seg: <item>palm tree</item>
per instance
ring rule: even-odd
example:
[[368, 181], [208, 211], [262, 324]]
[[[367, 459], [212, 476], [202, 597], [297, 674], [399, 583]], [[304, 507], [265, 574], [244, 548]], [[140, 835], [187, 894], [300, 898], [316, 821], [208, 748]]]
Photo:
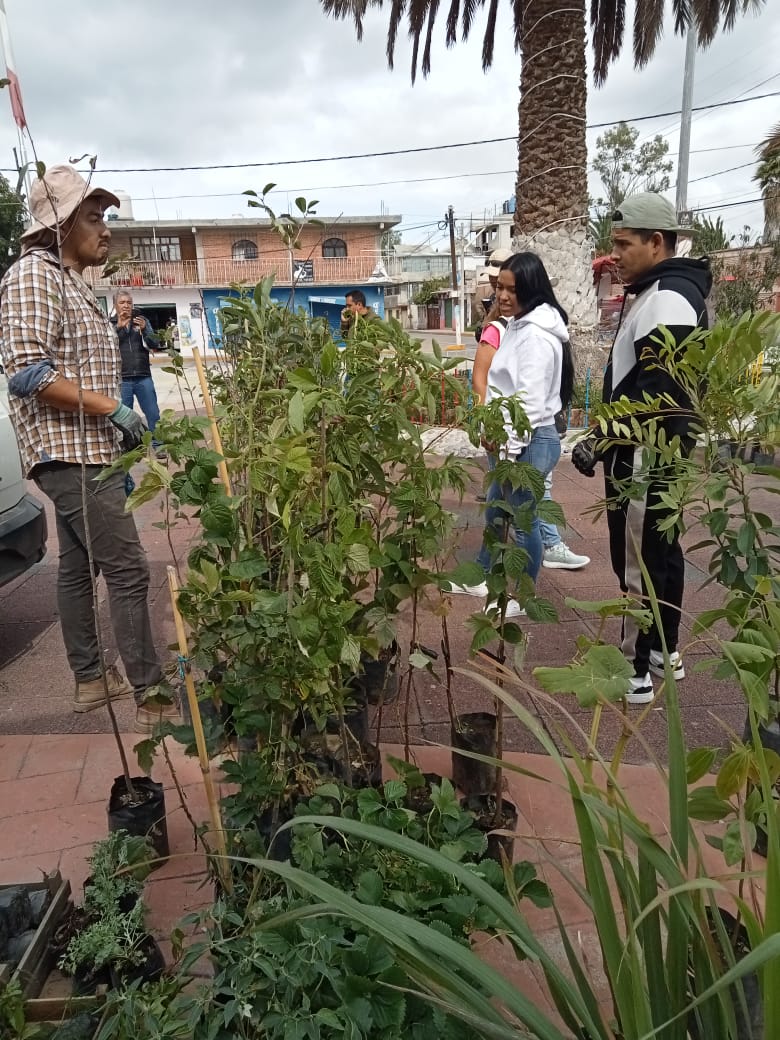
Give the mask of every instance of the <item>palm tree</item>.
[[763, 197], [765, 222], [764, 229], [764, 239], [766, 243], [776, 238], [780, 238], [780, 122], [758, 148], [759, 162], [754, 178], [760, 185]]
[[[521, 77], [519, 109], [518, 163], [514, 233], [518, 248], [532, 248], [542, 255], [573, 322], [588, 326], [596, 321], [590, 269], [591, 247], [588, 237], [586, 118], [586, 0], [506, 0], [512, 11], [513, 25], [512, 42], [520, 57]], [[405, 20], [413, 46], [411, 74], [413, 83], [419, 66], [425, 76], [431, 68], [431, 43], [441, 0], [386, 0], [389, 11], [387, 58], [392, 69], [397, 35]], [[767, 0], [668, 0], [676, 33], [685, 33], [690, 24], [695, 25], [701, 47], [709, 44], [721, 26], [729, 31], [740, 13], [763, 8]], [[596, 86], [604, 83], [609, 67], [623, 49], [627, 0], [589, 0]], [[479, 8], [487, 7], [487, 21], [483, 37], [482, 67], [487, 72], [493, 61], [499, 0], [450, 0], [444, 39], [449, 47], [471, 35]], [[664, 25], [667, 0], [636, 0], [633, 28], [633, 53], [636, 66], [642, 68], [653, 55]], [[369, 8], [384, 8], [384, 0], [319, 0], [326, 14], [354, 21], [358, 40], [362, 39], [364, 18]]]

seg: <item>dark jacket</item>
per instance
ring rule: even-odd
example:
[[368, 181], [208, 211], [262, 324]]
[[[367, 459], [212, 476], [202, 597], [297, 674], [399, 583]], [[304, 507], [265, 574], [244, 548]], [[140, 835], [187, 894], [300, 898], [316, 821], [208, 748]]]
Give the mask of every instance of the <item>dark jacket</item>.
[[144, 333], [140, 333], [131, 322], [129, 326], [118, 328], [116, 316], [111, 321], [118, 335], [122, 366], [122, 379], [151, 377], [151, 370], [149, 358], [150, 351], [159, 351], [163, 349], [158, 340], [151, 331], [148, 319]]
[[[603, 400], [609, 404], [624, 396], [633, 401], [642, 401], [646, 392], [650, 396], [669, 395], [681, 409], [690, 408], [691, 402], [685, 391], [657, 361], [660, 351], [658, 340], [664, 341], [659, 326], [665, 326], [678, 345], [696, 328], [709, 328], [705, 301], [713, 283], [708, 259], [675, 258], [662, 261], [635, 283], [626, 287], [623, 309], [604, 377]], [[690, 422], [684, 418], [676, 418], [668, 424], [668, 433], [685, 435]]]

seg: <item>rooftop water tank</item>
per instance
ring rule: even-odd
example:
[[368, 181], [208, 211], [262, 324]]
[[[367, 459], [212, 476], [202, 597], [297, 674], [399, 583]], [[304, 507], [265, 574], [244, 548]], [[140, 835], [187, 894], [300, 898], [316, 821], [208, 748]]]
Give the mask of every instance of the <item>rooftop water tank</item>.
[[111, 207], [108, 212], [108, 219], [116, 219], [130, 221], [134, 220], [131, 196], [123, 190], [115, 190], [114, 193], [119, 200], [120, 204], [118, 210], [114, 207]]

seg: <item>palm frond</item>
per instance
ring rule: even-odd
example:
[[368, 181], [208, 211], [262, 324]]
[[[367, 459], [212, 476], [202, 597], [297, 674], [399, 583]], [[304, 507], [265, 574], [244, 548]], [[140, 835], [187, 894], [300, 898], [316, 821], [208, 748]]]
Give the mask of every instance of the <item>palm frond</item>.
[[492, 64], [493, 60], [498, 4], [499, 0], [490, 0], [487, 23], [483, 39], [482, 58], [482, 66], [483, 72], [487, 72]]
[[763, 140], [756, 150], [758, 155], [761, 160], [767, 162], [780, 159], [780, 122], [770, 132], [768, 136]]
[[592, 45], [594, 53], [594, 79], [597, 85], [601, 85], [605, 81], [610, 64], [619, 56], [622, 48], [625, 25], [625, 0], [591, 0], [590, 13], [590, 20], [592, 31]]
[[432, 37], [434, 25], [439, 6], [440, 0], [430, 0], [427, 22], [426, 40], [423, 53], [422, 70], [424, 76], [427, 76], [431, 70], [431, 57]]
[[512, 0], [513, 14], [514, 38], [514, 47], [517, 52], [521, 51], [526, 0]]
[[467, 39], [473, 25], [475, 15], [478, 8], [484, 6], [485, 0], [463, 0], [462, 23], [462, 30], [463, 40]]
[[394, 53], [398, 29], [404, 14], [406, 4], [406, 0], [392, 0], [390, 13], [386, 51], [388, 66], [391, 70], [394, 68]]
[[451, 0], [451, 2], [446, 22], [446, 34], [445, 38], [447, 47], [451, 47], [457, 42], [458, 34], [458, 26], [460, 15], [460, 0]]
[[331, 15], [338, 20], [352, 19], [355, 25], [357, 41], [361, 41], [363, 36], [363, 19], [368, 8], [372, 6], [382, 8], [382, 0], [321, 0], [324, 12]]

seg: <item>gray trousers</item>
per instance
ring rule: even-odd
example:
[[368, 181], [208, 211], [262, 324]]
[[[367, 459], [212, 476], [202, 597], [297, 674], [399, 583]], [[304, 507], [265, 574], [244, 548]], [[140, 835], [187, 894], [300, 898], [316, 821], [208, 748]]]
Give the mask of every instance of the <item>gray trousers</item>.
[[[96, 482], [102, 466], [86, 466], [86, 507], [96, 574], [103, 574], [108, 590], [111, 618], [117, 647], [138, 704], [147, 688], [161, 682], [162, 674], [152, 636], [148, 605], [149, 569], [132, 514], [125, 511], [126, 498], [123, 473], [113, 473], [106, 481]], [[77, 681], [89, 681], [100, 676], [100, 651], [95, 622], [92, 584], [88, 561], [82, 492], [82, 470], [80, 464], [52, 463], [36, 467], [31, 478], [54, 504], [59, 545], [58, 604], [62, 633], [69, 663]]]

